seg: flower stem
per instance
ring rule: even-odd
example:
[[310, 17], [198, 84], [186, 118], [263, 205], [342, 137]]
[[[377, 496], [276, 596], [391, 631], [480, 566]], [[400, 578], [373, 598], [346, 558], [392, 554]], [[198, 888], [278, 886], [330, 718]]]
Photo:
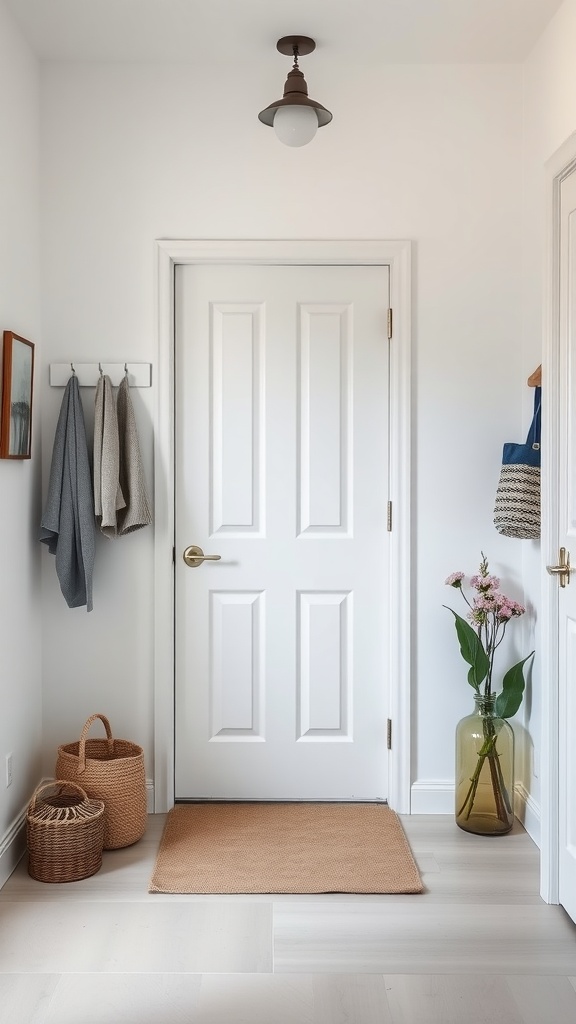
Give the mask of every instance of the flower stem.
[[498, 753], [496, 748], [497, 734], [491, 721], [486, 719], [483, 723], [484, 737], [484, 742], [478, 754], [478, 760], [473, 774], [470, 779], [470, 786], [461, 807], [456, 813], [459, 818], [466, 810], [465, 819], [469, 819], [473, 809], [481, 774], [487, 758], [488, 762], [497, 818], [506, 824], [512, 811], [510, 798], [507, 791], [503, 776]]
[[490, 746], [493, 744], [493, 740], [486, 740], [478, 754], [478, 761], [474, 772], [470, 780], [471, 784], [461, 807], [457, 812], [457, 818], [461, 815], [469, 804], [468, 810], [465, 817], [468, 819], [472, 810], [480, 777], [485, 760], [488, 755]]

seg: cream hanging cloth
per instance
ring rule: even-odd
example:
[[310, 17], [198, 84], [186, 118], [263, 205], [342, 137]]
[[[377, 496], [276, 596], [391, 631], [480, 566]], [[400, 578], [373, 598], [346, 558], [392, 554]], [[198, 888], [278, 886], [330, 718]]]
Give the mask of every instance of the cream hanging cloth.
[[131, 398], [128, 379], [126, 375], [119, 385], [117, 397], [117, 410], [119, 445], [119, 481], [125, 504], [118, 512], [117, 519], [119, 535], [127, 534], [148, 525], [153, 521], [146, 490], [146, 486], [134, 411]]
[[119, 481], [120, 451], [117, 414], [110, 377], [102, 373], [96, 386], [95, 401], [94, 446], [94, 506], [97, 525], [105, 536], [115, 538], [118, 534], [118, 512], [127, 506]]

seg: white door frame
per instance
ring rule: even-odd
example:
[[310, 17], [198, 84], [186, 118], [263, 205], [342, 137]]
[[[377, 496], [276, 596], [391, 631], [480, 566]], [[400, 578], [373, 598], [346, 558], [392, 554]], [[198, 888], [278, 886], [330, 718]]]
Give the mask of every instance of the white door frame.
[[393, 334], [390, 350], [390, 439], [389, 496], [392, 503], [392, 524], [390, 555], [389, 689], [392, 742], [389, 764], [389, 805], [400, 813], [410, 813], [411, 753], [411, 575], [411, 245], [410, 241], [282, 240], [158, 240], [157, 249], [158, 354], [157, 358], [154, 469], [155, 518], [154, 705], [154, 756], [155, 812], [165, 812], [174, 805], [174, 559], [174, 407], [175, 267], [185, 264], [342, 265], [387, 265], [390, 269], [390, 304], [393, 311]]
[[557, 564], [559, 529], [557, 506], [559, 487], [559, 466], [552, 454], [548, 460], [547, 453], [557, 453], [561, 426], [559, 418], [560, 370], [559, 292], [560, 190], [562, 181], [576, 169], [576, 133], [573, 133], [546, 164], [546, 256], [544, 290], [543, 356], [542, 360], [545, 395], [542, 410], [542, 430], [545, 441], [542, 453], [541, 617], [542, 665], [541, 847], [541, 896], [548, 903], [559, 903], [559, 766], [558, 743], [559, 721], [558, 654], [558, 623], [559, 609], [557, 580], [546, 573], [546, 564]]

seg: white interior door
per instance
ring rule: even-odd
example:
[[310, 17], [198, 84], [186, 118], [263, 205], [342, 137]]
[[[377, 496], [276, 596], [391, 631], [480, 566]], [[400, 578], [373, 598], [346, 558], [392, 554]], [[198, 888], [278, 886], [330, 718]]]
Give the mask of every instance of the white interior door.
[[[576, 242], [576, 171], [560, 182], [560, 243], [559, 284], [560, 372], [558, 452], [559, 468], [558, 522], [559, 544], [576, 564]], [[576, 730], [576, 576], [568, 574], [563, 578], [566, 585], [559, 588], [559, 631], [558, 644], [559, 680], [559, 900], [576, 922], [576, 746], [574, 739]]]
[[[371, 266], [186, 266], [176, 268], [176, 458], [176, 657], [175, 798], [280, 799], [385, 799], [387, 795], [386, 723], [388, 711], [387, 647], [389, 568], [387, 520], [388, 476], [388, 345], [386, 325], [389, 296], [388, 268]], [[190, 568], [182, 558], [189, 544], [221, 558]]]

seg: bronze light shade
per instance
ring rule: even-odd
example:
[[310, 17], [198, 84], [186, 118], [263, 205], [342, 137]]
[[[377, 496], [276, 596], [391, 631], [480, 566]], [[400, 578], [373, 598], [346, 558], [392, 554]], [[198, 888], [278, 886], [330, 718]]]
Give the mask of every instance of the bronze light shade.
[[306, 107], [314, 111], [317, 121], [316, 127], [321, 127], [329, 123], [332, 119], [332, 114], [321, 104], [309, 97], [307, 85], [303, 74], [298, 68], [298, 59], [300, 55], [311, 53], [315, 48], [315, 42], [311, 38], [302, 36], [288, 36], [280, 39], [277, 44], [277, 48], [281, 53], [293, 56], [294, 60], [293, 68], [288, 74], [282, 98], [272, 103], [258, 114], [260, 122], [273, 127], [276, 114], [280, 109], [288, 107], [301, 108]]

